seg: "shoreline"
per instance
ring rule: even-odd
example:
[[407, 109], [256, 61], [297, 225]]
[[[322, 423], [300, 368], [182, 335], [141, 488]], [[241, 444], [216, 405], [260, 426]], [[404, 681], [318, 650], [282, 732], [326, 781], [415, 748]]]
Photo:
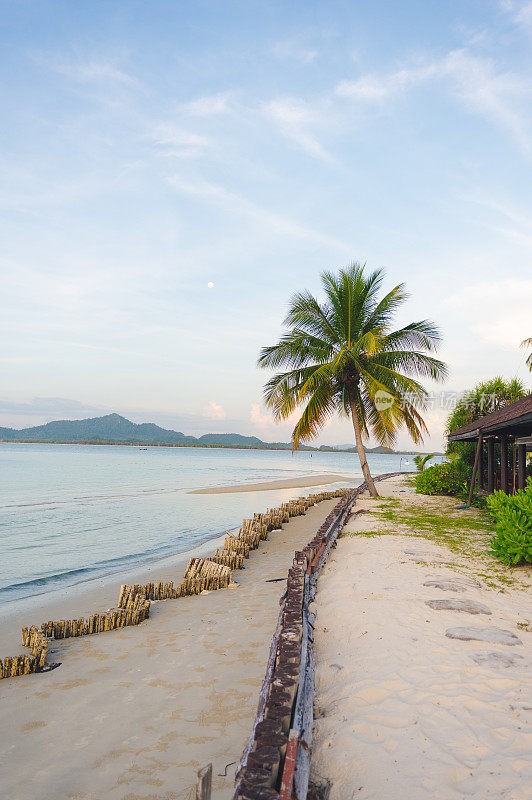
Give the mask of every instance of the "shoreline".
[[328, 485], [332, 483], [347, 483], [353, 479], [348, 476], [344, 476], [336, 474], [317, 474], [307, 477], [291, 478], [245, 484], [227, 485], [208, 487], [193, 490], [186, 492], [189, 494], [216, 494], [250, 492], [276, 490], [287, 488], [304, 488]]
[[[64, 583], [48, 589], [43, 586], [26, 595], [17, 597], [3, 597], [0, 591], [0, 607], [4, 618], [12, 617], [20, 612], [29, 613], [41, 603], [43, 608], [55, 608], [57, 602], [62, 602], [71, 599], [76, 603], [91, 592], [96, 585], [105, 591], [110, 584], [139, 582], [139, 576], [150, 575], [154, 569], [165, 569], [174, 568], [181, 572], [191, 556], [202, 556], [223, 544], [226, 534], [225, 529], [209, 535], [199, 543], [191, 544], [180, 550], [173, 550], [162, 555], [140, 557], [138, 561], [132, 560], [131, 564], [123, 564], [115, 569], [80, 576], [71, 582], [66, 579]], [[186, 491], [186, 494], [201, 494], [212, 495], [228, 493], [245, 493], [275, 491], [285, 489], [326, 487], [331, 484], [350, 484], [354, 477], [335, 475], [316, 475], [316, 477], [301, 477], [223, 487], [209, 487]], [[227, 528], [231, 531], [238, 529], [239, 525]], [[0, 625], [0, 647], [2, 642]]]
[[[138, 564], [128, 569], [121, 569], [114, 572], [85, 578], [75, 583], [7, 601], [2, 604], [2, 619], [0, 623], [0, 652], [6, 652], [6, 630], [9, 630], [9, 649], [13, 650], [13, 635], [16, 631], [17, 640], [15, 647], [21, 650], [20, 631], [23, 625], [27, 625], [29, 616], [33, 615], [35, 619], [30, 619], [29, 624], [41, 624], [45, 619], [69, 616], [86, 616], [97, 611], [104, 611], [116, 605], [121, 584], [145, 583], [153, 579], [153, 572], [161, 575], [161, 580], [174, 580], [183, 573], [191, 557], [204, 557], [218, 547], [222, 547], [226, 537], [225, 533], [217, 533], [197, 546]], [[37, 614], [42, 615], [42, 619], [37, 620]]]
[[[176, 550], [167, 554], [143, 559], [129, 565], [123, 565], [115, 570], [82, 577], [74, 582], [55, 587], [49, 590], [36, 591], [23, 597], [5, 598], [0, 604], [0, 608], [8, 616], [12, 613], [17, 613], [23, 607], [30, 608], [43, 598], [50, 598], [50, 603], [54, 602], [56, 596], [67, 592], [73, 596], [84, 593], [84, 586], [89, 593], [91, 584], [99, 582], [105, 585], [120, 578], [128, 579], [130, 582], [140, 575], [148, 574], [153, 569], [168, 562], [179, 565], [194, 556], [204, 556], [206, 548], [210, 550], [211, 545], [215, 548], [223, 544], [227, 532], [217, 532], [201, 542], [183, 550]], [[228, 530], [236, 530], [236, 527]]]
[[[0, 681], [0, 691], [3, 725], [9, 731], [0, 744], [4, 791], [20, 800], [50, 800], [58, 796], [85, 799], [104, 796], [110, 800], [147, 797], [187, 797], [199, 768], [212, 761], [214, 796], [219, 800], [232, 798], [234, 769], [249, 736], [284, 583], [294, 552], [307, 544], [310, 530], [316, 529], [339, 501], [335, 498], [314, 505], [305, 515], [294, 517], [253, 552], [229, 588], [152, 604], [151, 617], [139, 626], [51, 643], [50, 661], [62, 661], [60, 669]], [[98, 588], [98, 606], [116, 605], [117, 590], [107, 595]], [[71, 616], [73, 610], [70, 602], [63, 616]], [[157, 566], [157, 581], [166, 577]], [[50, 758], [52, 746], [61, 759]]]
[[[250, 445], [222, 445], [165, 443], [143, 442], [99, 441], [79, 441], [75, 440], [67, 441], [37, 440], [14, 440], [0, 439], [0, 444], [34, 444], [72, 446], [120, 446], [144, 449], [152, 447], [182, 448], [217, 450], [242, 450], [263, 451], [313, 453], [325, 453], [353, 455], [357, 455], [356, 449], [353, 444], [353, 449], [325, 449], [303, 446], [294, 451], [289, 447], [281, 447], [267, 446], [263, 447]], [[366, 450], [366, 455], [385, 456], [403, 456], [428, 455], [428, 451], [402, 451], [382, 452], [371, 449]], [[434, 453], [434, 457], [443, 457], [445, 453]]]

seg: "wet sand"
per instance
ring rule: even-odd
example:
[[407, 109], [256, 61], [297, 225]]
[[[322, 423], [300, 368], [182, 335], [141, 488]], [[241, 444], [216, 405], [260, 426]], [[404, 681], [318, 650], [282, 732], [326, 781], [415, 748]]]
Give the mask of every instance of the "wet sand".
[[[316, 505], [304, 516], [292, 518], [282, 531], [274, 532], [234, 575], [236, 583], [226, 590], [152, 604], [151, 618], [140, 626], [54, 643], [48, 660], [61, 662], [61, 666], [51, 672], [0, 681], [0, 767], [2, 795], [19, 800], [103, 800], [184, 800], [189, 797], [197, 769], [213, 762], [213, 798], [225, 800], [232, 796], [234, 771], [251, 730], [285, 580], [267, 583], [268, 579], [285, 578], [295, 550], [307, 543], [338, 500], [329, 500]], [[115, 577], [76, 596], [55, 599], [53, 609], [46, 598], [34, 600], [32, 609], [14, 615], [0, 625], [0, 652], [6, 655], [20, 653], [20, 625], [61, 617], [72, 617], [114, 606], [124, 576]], [[136, 574], [136, 581], [175, 579], [180, 575], [173, 561], [164, 566], [160, 563]]]
[[188, 492], [190, 494], [209, 494], [232, 493], [275, 490], [275, 489], [309, 487], [325, 485], [333, 483], [348, 481], [349, 477], [336, 474], [317, 474], [307, 477], [301, 477], [264, 482], [201, 488]]

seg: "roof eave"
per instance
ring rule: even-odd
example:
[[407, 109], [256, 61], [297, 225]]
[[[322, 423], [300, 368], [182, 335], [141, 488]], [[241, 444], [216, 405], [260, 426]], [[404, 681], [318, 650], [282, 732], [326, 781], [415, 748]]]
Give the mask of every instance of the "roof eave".
[[[532, 426], [532, 413], [527, 413], [516, 419], [510, 420], [503, 422], [494, 423], [483, 428], [478, 428], [472, 431], [460, 433], [460, 429], [454, 433], [450, 433], [447, 437], [449, 441], [472, 441], [478, 438], [481, 432], [484, 436], [488, 434], [495, 435], [500, 431], [503, 432], [509, 428], [519, 429], [529, 423]], [[516, 435], [522, 435], [521, 431], [517, 430]], [[530, 431], [532, 434], [532, 427]]]

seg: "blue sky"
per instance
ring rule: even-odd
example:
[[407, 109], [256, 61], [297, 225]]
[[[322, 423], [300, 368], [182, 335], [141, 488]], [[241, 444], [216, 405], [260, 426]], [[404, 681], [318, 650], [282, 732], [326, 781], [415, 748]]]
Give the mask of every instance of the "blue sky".
[[[191, 433], [232, 430], [287, 441], [291, 425], [274, 426], [260, 400], [265, 374], [254, 368], [258, 350], [278, 339], [289, 295], [302, 287], [319, 293], [319, 273], [357, 260], [386, 269], [388, 286], [405, 281], [412, 296], [397, 323], [430, 316], [441, 326], [445, 342], [440, 354], [450, 364], [449, 393], [497, 373], [531, 382], [518, 342], [532, 334], [532, 80], [532, 2], [381, 2], [115, 2], [18, 2], [1, 3], [0, 262], [2, 288], [0, 424], [20, 427], [60, 417], [76, 418], [115, 410], [138, 421], [150, 420]], [[432, 435], [426, 445], [440, 447], [444, 411], [436, 403], [426, 416]], [[350, 424], [345, 420], [326, 427], [319, 442], [350, 442]]]

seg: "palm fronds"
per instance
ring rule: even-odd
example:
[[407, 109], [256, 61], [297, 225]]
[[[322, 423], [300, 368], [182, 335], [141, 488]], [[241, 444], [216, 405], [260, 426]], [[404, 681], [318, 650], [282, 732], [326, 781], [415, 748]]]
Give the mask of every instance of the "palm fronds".
[[531, 347], [531, 352], [527, 358], [526, 363], [530, 370], [531, 372], [532, 370], [532, 337], [526, 339], [521, 342], [521, 347], [527, 348]]
[[276, 344], [262, 348], [257, 366], [270, 369], [289, 368], [269, 378], [264, 389], [265, 402], [278, 420], [286, 419], [298, 408], [303, 409], [293, 432], [293, 447], [314, 437], [329, 417], [336, 413], [351, 415], [363, 470], [367, 464], [362, 443], [357, 437], [373, 435], [380, 444], [392, 445], [400, 428], [405, 428], [415, 442], [421, 442], [427, 430], [421, 414], [426, 405], [427, 393], [417, 379], [443, 380], [447, 374], [446, 365], [432, 355], [440, 343], [439, 330], [429, 319], [414, 322], [396, 330], [392, 329], [394, 315], [408, 296], [402, 283], [382, 296], [384, 273], [381, 269], [367, 273], [362, 265], [355, 263], [337, 273], [323, 272], [321, 277], [325, 300], [321, 303], [308, 291], [297, 292], [291, 297], [285, 323], [289, 329]]

